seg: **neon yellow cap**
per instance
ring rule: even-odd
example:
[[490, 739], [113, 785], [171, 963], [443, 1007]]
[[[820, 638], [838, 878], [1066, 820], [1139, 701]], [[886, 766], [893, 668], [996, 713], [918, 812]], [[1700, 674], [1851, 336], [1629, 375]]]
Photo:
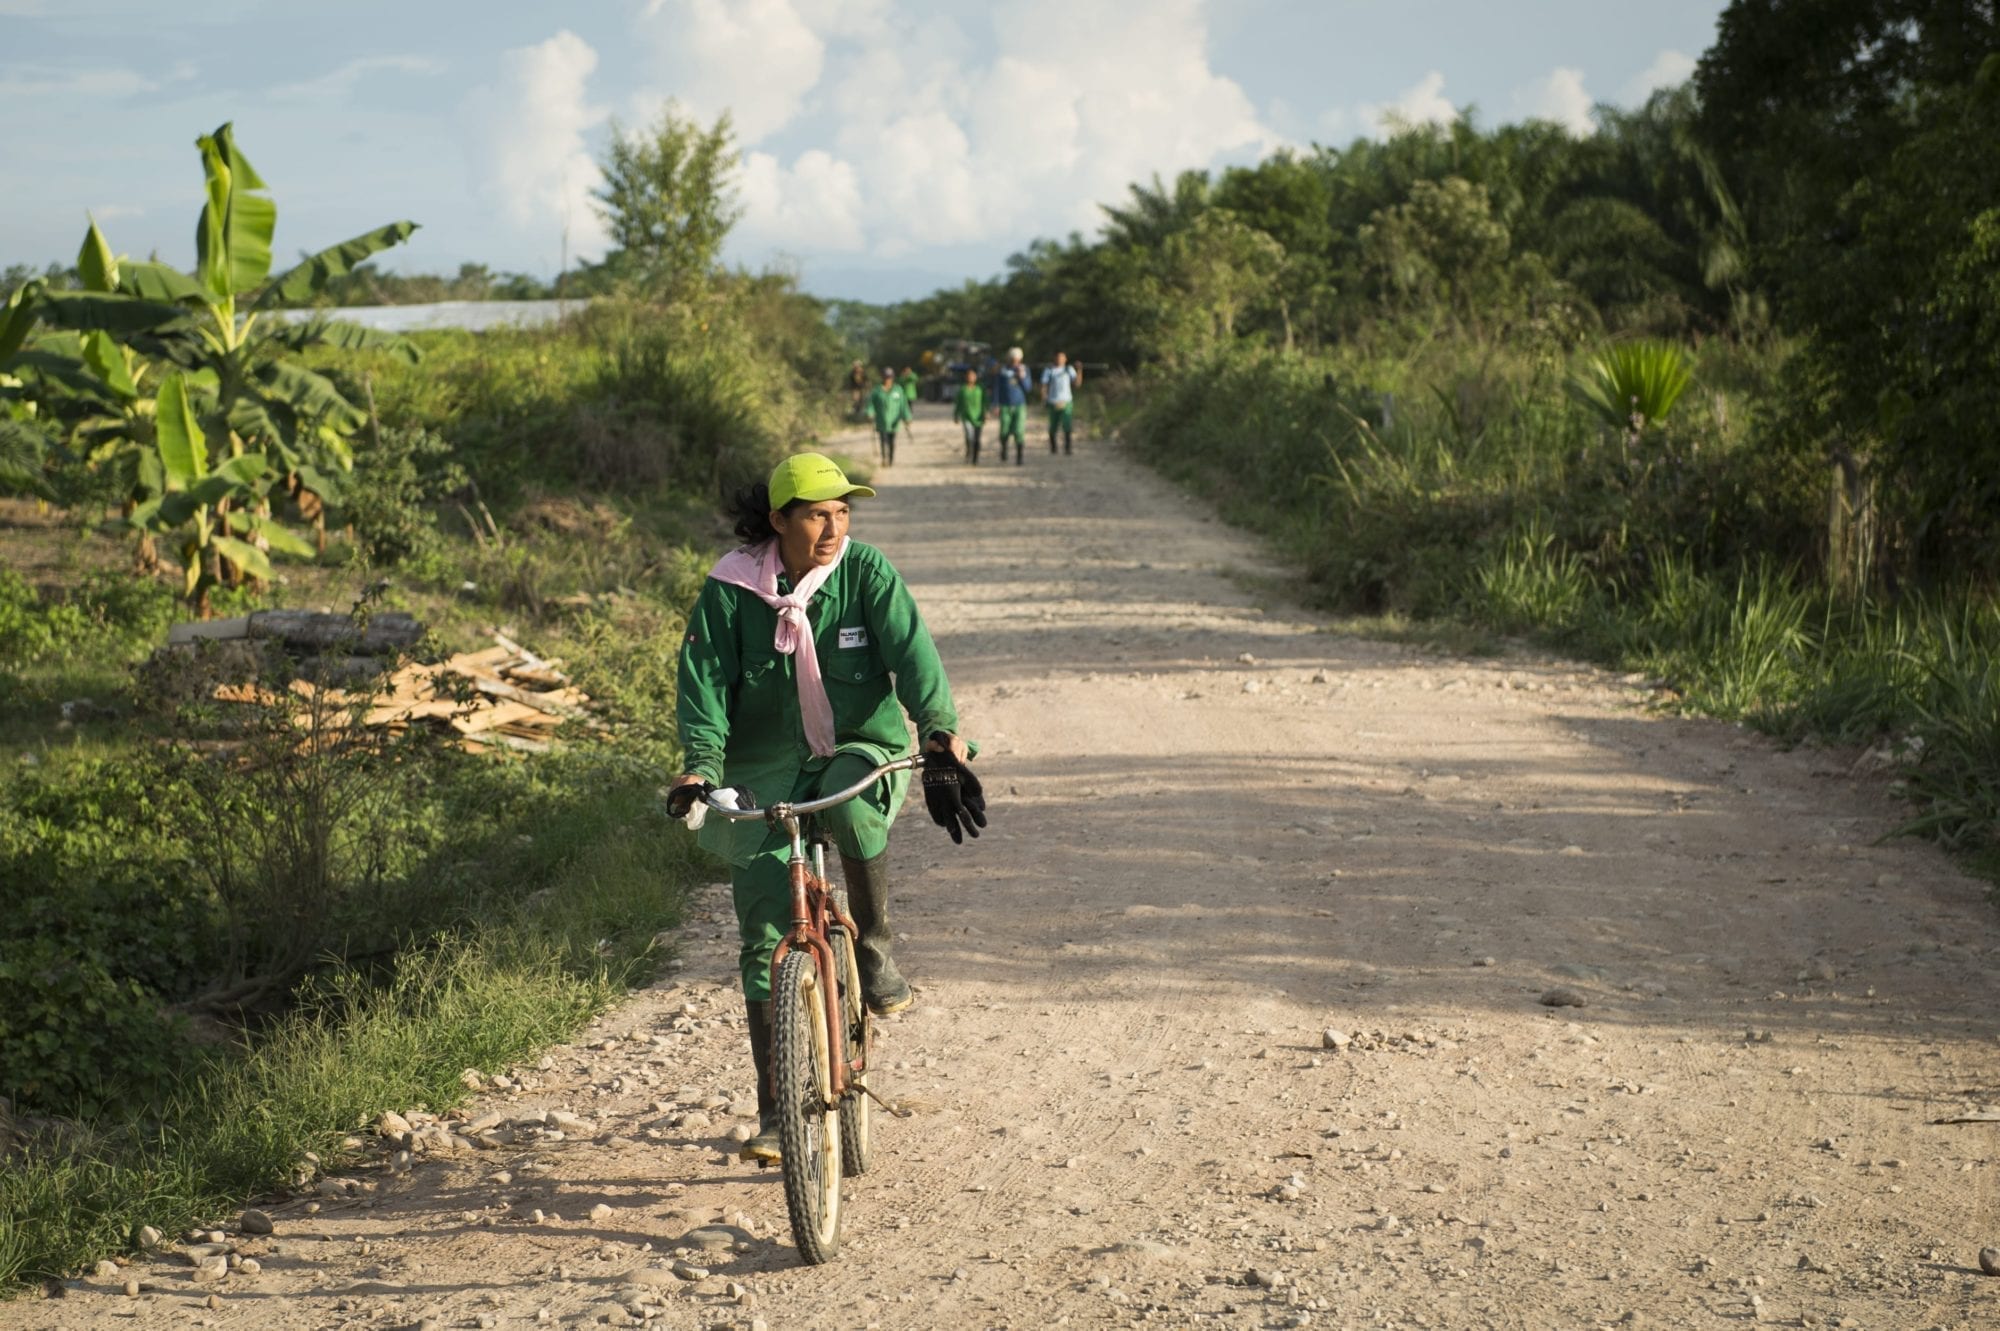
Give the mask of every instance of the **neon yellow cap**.
[[873, 498], [876, 492], [872, 488], [852, 483], [831, 459], [819, 453], [806, 452], [792, 455], [780, 463], [771, 474], [768, 485], [771, 506], [775, 511], [798, 499], [814, 502], [854, 497]]

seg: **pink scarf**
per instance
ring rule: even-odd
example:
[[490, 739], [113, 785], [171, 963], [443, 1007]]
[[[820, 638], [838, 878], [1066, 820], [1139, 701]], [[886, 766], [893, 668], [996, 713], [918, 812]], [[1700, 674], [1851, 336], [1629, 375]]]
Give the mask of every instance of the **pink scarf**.
[[826, 692], [806, 610], [808, 602], [838, 566], [848, 547], [845, 538], [832, 563], [815, 567], [796, 583], [789, 595], [779, 596], [777, 589], [782, 566], [776, 537], [757, 545], [741, 547], [722, 558], [710, 571], [709, 577], [744, 589], [759, 597], [778, 614], [773, 647], [778, 653], [795, 657], [796, 682], [805, 734], [814, 755], [827, 758], [835, 753], [835, 725], [831, 704]]

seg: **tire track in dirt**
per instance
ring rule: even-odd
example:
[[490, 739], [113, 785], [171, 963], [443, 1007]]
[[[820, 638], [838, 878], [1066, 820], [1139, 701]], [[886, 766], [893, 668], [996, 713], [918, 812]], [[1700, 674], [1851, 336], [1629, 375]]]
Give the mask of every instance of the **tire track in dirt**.
[[[277, 1235], [239, 1241], [264, 1270], [205, 1287], [171, 1256], [80, 1285], [66, 1300], [0, 1307], [0, 1328], [121, 1324], [254, 1328], [607, 1324], [804, 1327], [1741, 1325], [1967, 1328], [1990, 1324], [1995, 1286], [1971, 1270], [1979, 1246], [2000, 1241], [1992, 1128], [1929, 1126], [1946, 1112], [2000, 1098], [1991, 1011], [2000, 929], [1981, 888], [1923, 845], [1876, 842], [1898, 812], [1837, 753], [1779, 750], [1727, 726], [1648, 715], [1643, 691], [1613, 676], [1530, 655], [1464, 661], [1321, 633], [1311, 616], [1245, 590], [1261, 554], [1105, 443], [1019, 467], [964, 467], [953, 428], [929, 409], [856, 527], [905, 571], [940, 640], [994, 806], [988, 835], [955, 849], [917, 811], [896, 832], [894, 910], [920, 1006], [882, 1028], [881, 1088], [920, 1112], [878, 1124], [875, 1168], [849, 1188], [847, 1250], [830, 1268], [795, 1266], [778, 1180], [725, 1154], [749, 1090], [725, 891], [706, 894], [687, 930], [686, 965], [469, 1114], [573, 1110], [589, 1123], [557, 1142], [531, 1122], [512, 1144], [360, 1172], [355, 1193], [272, 1203]], [[1586, 1006], [1547, 1009], [1536, 999], [1561, 984]], [[662, 1273], [677, 1258], [708, 1272], [688, 1281]]]

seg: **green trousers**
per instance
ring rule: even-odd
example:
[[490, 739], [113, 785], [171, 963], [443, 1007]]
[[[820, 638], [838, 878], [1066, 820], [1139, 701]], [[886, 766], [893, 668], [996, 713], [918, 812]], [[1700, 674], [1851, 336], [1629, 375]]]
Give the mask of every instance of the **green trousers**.
[[[777, 945], [791, 927], [790, 846], [781, 832], [774, 829], [759, 852], [747, 863], [731, 870], [732, 892], [740, 939], [739, 966], [746, 1000], [754, 1002], [770, 999], [770, 965]], [[831, 834], [839, 853], [857, 859], [872, 859], [886, 851], [899, 790], [887, 779], [855, 799], [815, 815], [818, 825]], [[802, 772], [788, 800], [798, 803], [853, 784], [878, 765], [874, 756], [843, 752], [818, 771]]]
[[1074, 403], [1052, 404], [1047, 407], [1047, 415], [1050, 444], [1053, 453], [1059, 432], [1066, 452], [1070, 448], [1073, 420]]
[[1011, 437], [1014, 441], [1018, 450], [1024, 438], [1026, 406], [1003, 406], [998, 407], [998, 428], [1000, 445], [1004, 459], [1007, 440]]

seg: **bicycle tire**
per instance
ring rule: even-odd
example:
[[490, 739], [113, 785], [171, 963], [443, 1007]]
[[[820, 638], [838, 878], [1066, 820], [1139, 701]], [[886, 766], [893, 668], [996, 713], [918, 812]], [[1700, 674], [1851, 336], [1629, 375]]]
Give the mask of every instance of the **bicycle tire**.
[[[843, 927], [830, 931], [836, 972], [841, 978], [840, 1006], [845, 1027], [846, 1054], [850, 1059], [867, 1048], [869, 1016], [863, 999], [853, 943]], [[850, 1073], [849, 1088], [840, 1105], [841, 1161], [844, 1176], [858, 1177], [868, 1170], [872, 1151], [870, 1102], [863, 1087], [867, 1074], [865, 1070], [860, 1074]]]
[[841, 1175], [840, 1113], [831, 1103], [832, 1072], [819, 974], [812, 953], [802, 948], [788, 953], [779, 967], [773, 988], [772, 1073], [782, 1151], [781, 1167], [794, 1239], [803, 1261], [816, 1265], [831, 1261], [838, 1253], [841, 1234]]

